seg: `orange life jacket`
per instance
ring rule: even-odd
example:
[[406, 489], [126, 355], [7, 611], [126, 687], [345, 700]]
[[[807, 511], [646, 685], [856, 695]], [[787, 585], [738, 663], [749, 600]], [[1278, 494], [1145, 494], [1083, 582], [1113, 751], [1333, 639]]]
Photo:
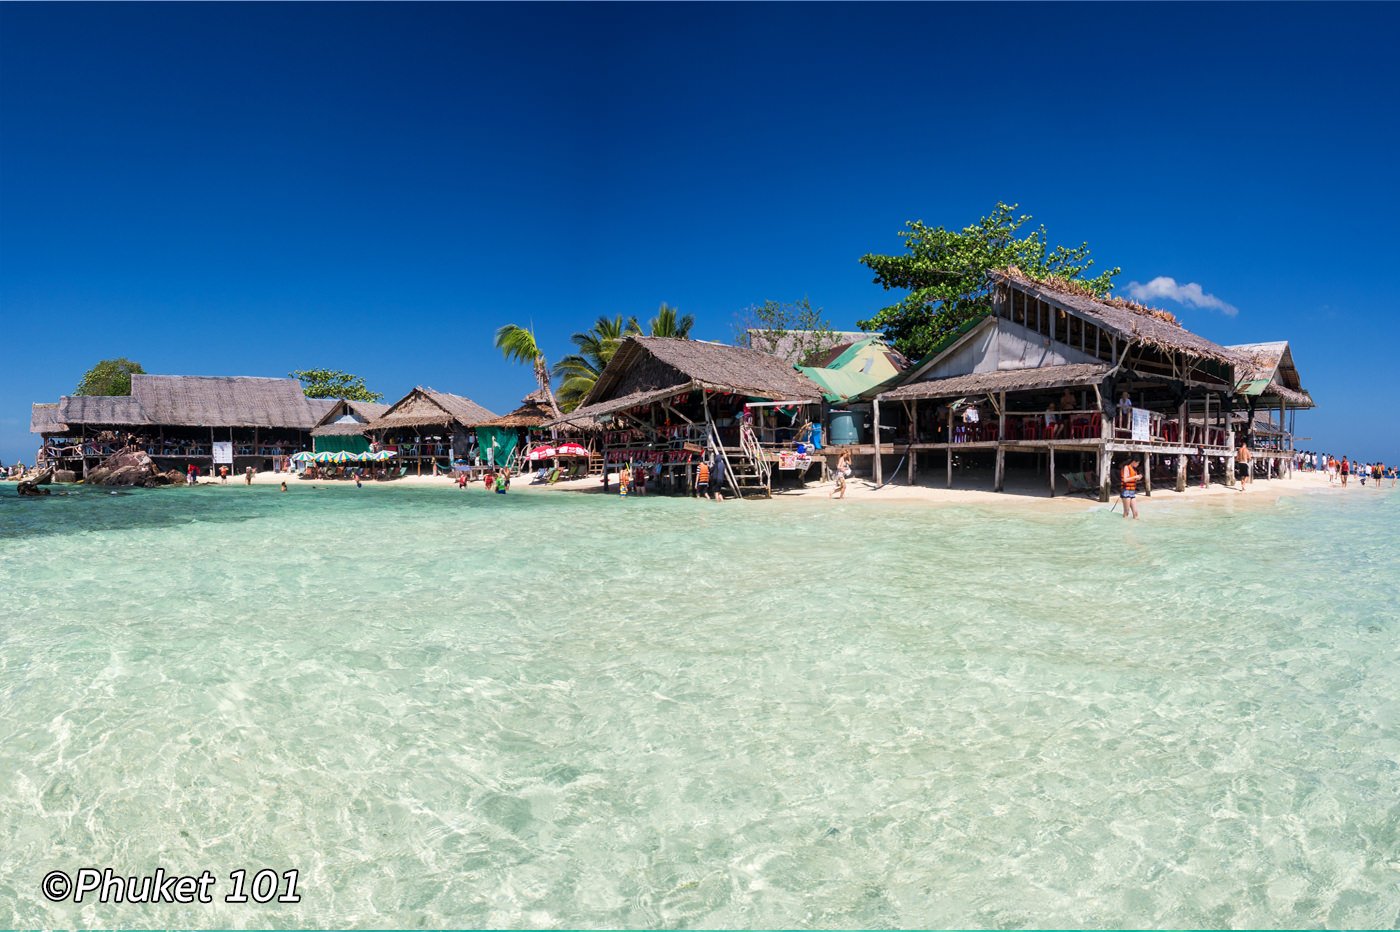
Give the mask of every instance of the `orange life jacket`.
[[1140, 474], [1133, 467], [1131, 463], [1123, 466], [1121, 472], [1121, 486], [1124, 491], [1136, 491], [1136, 485]]

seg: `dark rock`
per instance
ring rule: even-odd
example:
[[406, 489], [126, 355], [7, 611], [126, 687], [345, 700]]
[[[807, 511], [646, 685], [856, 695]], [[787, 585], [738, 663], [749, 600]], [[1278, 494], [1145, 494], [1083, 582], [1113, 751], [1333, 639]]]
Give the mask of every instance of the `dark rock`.
[[136, 447], [129, 447], [112, 455], [88, 473], [86, 481], [90, 485], [113, 486], [147, 486], [165, 484], [165, 474], [161, 473], [149, 455]]
[[42, 487], [50, 482], [53, 476], [53, 470], [47, 469], [35, 474], [27, 476], [19, 480], [17, 487], [17, 493], [21, 496], [43, 496], [51, 494], [50, 490]]

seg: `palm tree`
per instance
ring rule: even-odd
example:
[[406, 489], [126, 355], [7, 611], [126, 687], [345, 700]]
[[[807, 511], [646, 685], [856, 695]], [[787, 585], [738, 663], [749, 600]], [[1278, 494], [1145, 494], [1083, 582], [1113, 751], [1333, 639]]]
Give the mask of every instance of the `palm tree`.
[[635, 318], [623, 319], [620, 314], [612, 318], [600, 317], [589, 331], [573, 333], [571, 339], [578, 351], [563, 358], [554, 367], [554, 375], [561, 379], [559, 398], [564, 409], [570, 411], [576, 408], [594, 387], [599, 376], [624, 338], [630, 335], [640, 333], [640, 328]]
[[695, 322], [694, 316], [689, 314], [679, 315], [678, 310], [663, 302], [660, 306], [656, 317], [651, 320], [649, 324], [651, 336], [681, 339], [689, 339], [690, 332]]
[[532, 331], [514, 324], [507, 324], [498, 329], [495, 336], [495, 346], [500, 349], [507, 360], [532, 365], [541, 390], [546, 394], [550, 408], [557, 415], [560, 411], [550, 384], [550, 370], [546, 359], [539, 347]]

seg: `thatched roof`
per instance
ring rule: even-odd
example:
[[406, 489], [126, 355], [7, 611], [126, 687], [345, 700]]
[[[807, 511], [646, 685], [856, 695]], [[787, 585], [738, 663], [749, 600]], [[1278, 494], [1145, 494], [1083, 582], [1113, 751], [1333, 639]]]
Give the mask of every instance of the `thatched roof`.
[[49, 434], [62, 433], [68, 431], [68, 426], [59, 419], [59, 403], [36, 403], [31, 406], [31, 414], [30, 433], [41, 434]]
[[768, 354], [740, 347], [702, 341], [633, 336], [623, 341], [580, 409], [609, 399], [625, 392], [660, 389], [670, 385], [680, 387], [691, 384], [714, 390], [774, 399], [820, 400], [820, 389], [786, 362]]
[[879, 401], [905, 401], [917, 399], [957, 398], [968, 395], [989, 394], [1004, 391], [1026, 391], [1095, 384], [1103, 380], [1110, 370], [1106, 364], [1071, 364], [1045, 367], [984, 372], [908, 383], [878, 395]]
[[[860, 341], [880, 334], [852, 331], [771, 330], [760, 328], [748, 328], [746, 334], [750, 348], [779, 358], [796, 365], [826, 366], [841, 351]], [[832, 347], [814, 354], [802, 348], [818, 345], [823, 338], [830, 341]], [[828, 357], [827, 363], [801, 357], [815, 355]]]
[[298, 380], [277, 378], [178, 376], [133, 374], [131, 396], [64, 396], [58, 404], [58, 421], [70, 428], [77, 425], [116, 426], [254, 427], [310, 429], [335, 402], [306, 398]]
[[382, 415], [389, 409], [389, 405], [380, 403], [341, 399], [332, 402], [331, 406], [311, 431], [312, 436], [351, 436], [364, 434], [370, 421]]
[[478, 426], [510, 428], [529, 428], [542, 426], [557, 419], [559, 415], [550, 405], [548, 397], [542, 389], [537, 389], [525, 397], [519, 407], [504, 415], [497, 417]]
[[1268, 395], [1280, 398], [1291, 406], [1298, 408], [1314, 408], [1314, 401], [1302, 388], [1300, 378], [1287, 340], [1233, 345], [1228, 348], [1242, 359], [1241, 364], [1236, 366], [1236, 392], [1247, 396]]
[[369, 422], [366, 429], [373, 430], [430, 426], [447, 426], [453, 424], [466, 428], [478, 426], [495, 418], [495, 414], [463, 396], [416, 387], [382, 414]]
[[1062, 279], [1035, 280], [1013, 268], [994, 270], [988, 273], [995, 286], [1001, 289], [1013, 289], [1092, 322], [1121, 339], [1169, 352], [1180, 352], [1190, 356], [1214, 360], [1232, 365], [1239, 363], [1239, 357], [1229, 349], [1188, 331], [1169, 312], [1150, 308], [1125, 299], [1096, 297], [1080, 284]]
[[150, 424], [225, 427], [276, 427], [310, 429], [333, 402], [307, 399], [298, 380], [283, 378], [167, 376], [136, 374], [132, 376], [132, 397], [136, 399]]

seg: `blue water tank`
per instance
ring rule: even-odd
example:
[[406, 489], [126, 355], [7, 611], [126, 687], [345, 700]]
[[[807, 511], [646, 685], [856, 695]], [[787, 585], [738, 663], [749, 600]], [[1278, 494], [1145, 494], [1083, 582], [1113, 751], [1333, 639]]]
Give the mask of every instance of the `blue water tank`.
[[836, 446], [858, 444], [862, 442], [862, 418], [859, 412], [838, 410], [833, 410], [830, 414], [830, 444]]

